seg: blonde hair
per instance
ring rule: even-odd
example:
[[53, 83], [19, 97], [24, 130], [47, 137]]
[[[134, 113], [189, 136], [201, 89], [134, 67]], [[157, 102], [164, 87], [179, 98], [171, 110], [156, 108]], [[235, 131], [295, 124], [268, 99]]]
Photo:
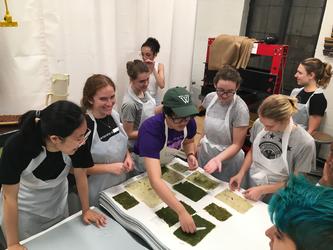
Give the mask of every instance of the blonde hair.
[[306, 58], [308, 59], [304, 59], [301, 63], [305, 69], [307, 73], [307, 74], [314, 73], [316, 82], [318, 86], [323, 88], [324, 89], [329, 85], [331, 77], [332, 77], [332, 68], [331, 64], [324, 62], [323, 63], [320, 59], [314, 58]]
[[275, 94], [270, 96], [269, 96], [263, 101], [258, 110], [258, 114], [266, 118], [281, 122], [290, 119], [290, 118], [293, 114], [297, 112], [297, 98], [279, 94]]

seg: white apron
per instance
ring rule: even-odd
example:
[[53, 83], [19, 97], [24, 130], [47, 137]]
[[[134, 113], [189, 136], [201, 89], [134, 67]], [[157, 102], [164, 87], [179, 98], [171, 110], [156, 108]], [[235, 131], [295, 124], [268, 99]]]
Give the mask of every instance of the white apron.
[[[168, 137], [168, 127], [166, 122], [164, 119], [165, 127], [165, 137], [166, 137], [164, 146], [160, 152], [160, 164], [162, 165], [170, 163], [173, 158], [177, 155], [182, 154], [181, 151], [173, 148], [167, 147]], [[132, 156], [135, 163], [135, 169], [137, 173], [135, 174], [139, 174], [142, 173], [146, 171], [144, 166], [144, 162], [143, 158], [145, 157], [140, 157], [140, 156], [134, 153], [133, 152]], [[183, 144], [183, 142], [187, 136], [187, 127], [185, 127], [184, 132], [184, 138], [182, 142]]]
[[[180, 150], [173, 148], [171, 148], [167, 146], [168, 140], [168, 127], [165, 119], [165, 137], [166, 137], [164, 146], [162, 150], [160, 152], [160, 161], [161, 165], [167, 164], [171, 162], [173, 158], [177, 155], [182, 154]], [[181, 143], [182, 147], [183, 145], [183, 143], [187, 136], [187, 126], [185, 126], [184, 131], [184, 137]]]
[[[216, 118], [219, 113], [220, 105], [213, 105], [218, 102], [218, 97], [219, 96], [215, 95], [207, 108], [205, 119], [205, 136], [201, 139], [198, 157], [199, 165], [200, 167], [204, 167], [207, 162], [222, 152], [228, 147], [232, 144], [232, 140], [230, 130], [230, 112], [236, 101], [237, 96], [235, 95], [227, 110], [225, 117]], [[236, 175], [240, 168], [244, 158], [244, 153], [241, 149], [234, 157], [226, 161], [222, 162], [222, 172], [215, 171], [212, 175], [221, 180], [228, 182], [232, 176]]]
[[[151, 73], [149, 79], [148, 91], [151, 96], [155, 99], [156, 105], [157, 105], [161, 104], [161, 100], [159, 91], [155, 76], [153, 75], [155, 74]], [[157, 62], [156, 61], [154, 67], [156, 71], [157, 73], [158, 71], [158, 67], [159, 63]]]
[[[114, 111], [112, 111], [112, 116], [114, 120], [118, 127], [119, 133], [109, 138], [108, 141], [101, 141], [98, 134], [97, 129], [97, 124], [95, 119], [93, 115], [89, 112], [88, 114], [94, 123], [94, 129], [92, 137], [92, 141], [91, 152], [93, 160], [95, 164], [102, 163], [112, 163], [123, 162], [125, 158], [127, 151], [127, 142], [128, 138], [119, 119], [119, 115]], [[105, 189], [119, 184], [126, 180], [126, 173], [119, 175], [104, 173], [106, 174], [101, 174], [93, 175], [89, 176], [88, 180], [89, 186], [89, 204], [94, 206], [98, 206], [99, 193]]]
[[[142, 102], [138, 96], [136, 96], [131, 87], [128, 90], [128, 94], [132, 100], [142, 105], [142, 109], [140, 123], [139, 127], [147, 118], [148, 118], [154, 115], [155, 113], [156, 102], [155, 102], [154, 98], [150, 95], [148, 91], [145, 92], [146, 97], [147, 95], [147, 100], [146, 102]], [[128, 141], [129, 148], [133, 148], [134, 145], [136, 140], [130, 139]]]
[[[309, 113], [310, 100], [315, 94], [319, 94], [323, 93], [323, 89], [321, 88], [317, 88], [314, 92], [309, 98], [305, 104], [297, 103], [298, 112], [293, 115], [293, 119], [296, 124], [298, 124], [306, 130], [307, 130], [308, 127]], [[292, 90], [291, 96], [295, 97], [305, 88], [297, 88]]]
[[268, 159], [262, 154], [260, 150], [259, 145], [261, 139], [266, 133], [270, 133], [263, 129], [256, 137], [253, 143], [253, 150], [252, 152], [253, 156], [253, 160], [252, 164], [250, 168], [250, 186], [255, 186], [268, 184], [272, 184], [283, 181], [287, 180], [289, 176], [289, 169], [287, 159], [287, 154], [288, 144], [290, 136], [294, 124], [292, 118], [289, 124], [283, 133], [282, 140], [282, 152], [281, 156], [275, 159]]
[[[33, 172], [43, 161], [46, 157], [46, 151], [43, 146], [43, 150], [36, 158], [32, 159], [27, 168], [22, 172], [20, 182], [18, 197], [19, 223], [19, 239], [21, 240], [48, 228], [58, 222], [65, 218], [68, 214], [67, 202], [68, 188], [67, 176], [71, 165], [71, 160], [69, 156], [62, 154], [66, 165], [57, 178], [44, 181], [34, 176]], [[1, 205], [1, 211], [3, 208], [1, 203]]]

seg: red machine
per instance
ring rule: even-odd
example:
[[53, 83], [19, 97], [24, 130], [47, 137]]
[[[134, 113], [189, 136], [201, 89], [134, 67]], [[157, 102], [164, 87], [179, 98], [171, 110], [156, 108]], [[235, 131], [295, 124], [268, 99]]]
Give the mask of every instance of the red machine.
[[[288, 45], [268, 44], [261, 42], [255, 44], [251, 54], [250, 63], [252, 58], [260, 56], [271, 57], [271, 64], [269, 70], [248, 67], [245, 69], [238, 69], [243, 79], [242, 85], [238, 93], [245, 101], [248, 105], [251, 112], [256, 112], [257, 107], [266, 96], [273, 94], [280, 94], [282, 87], [282, 81], [283, 73], [286, 63], [288, 49]], [[204, 96], [208, 93], [214, 91], [215, 89], [213, 85], [213, 79], [217, 71], [215, 70], [208, 70], [209, 49], [215, 38], [209, 38], [208, 42], [203, 83], [201, 91], [201, 95]]]

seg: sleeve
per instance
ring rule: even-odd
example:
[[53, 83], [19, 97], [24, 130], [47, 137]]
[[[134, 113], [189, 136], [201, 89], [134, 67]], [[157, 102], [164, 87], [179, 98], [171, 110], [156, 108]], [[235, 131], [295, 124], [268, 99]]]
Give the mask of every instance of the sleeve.
[[202, 106], [206, 109], [207, 109], [214, 96], [215, 92], [211, 93], [210, 93], [207, 95], [206, 96], [203, 101], [202, 104]]
[[160, 152], [164, 146], [165, 142], [164, 128], [163, 128], [159, 126], [154, 126], [152, 127], [148, 122], [144, 122], [140, 128], [139, 130], [138, 141], [137, 140], [138, 145], [137, 145], [140, 157], [148, 157], [158, 159], [160, 158]]
[[251, 143], [253, 143], [258, 133], [260, 132], [263, 127], [263, 126], [260, 121], [258, 117], [254, 123], [250, 131], [250, 139]]
[[78, 148], [78, 150], [72, 155], [70, 157], [72, 161], [72, 166], [75, 168], [88, 168], [93, 166], [94, 164], [90, 151], [91, 149], [92, 140], [94, 128], [94, 123], [92, 119], [87, 115], [86, 114], [87, 127], [92, 131], [89, 136], [85, 143], [85, 144]]
[[234, 119], [232, 121], [232, 127], [235, 127], [233, 128], [248, 126], [249, 124], [250, 117], [248, 108], [246, 104], [242, 102], [237, 102], [234, 109], [233, 110]]
[[[91, 146], [91, 143], [87, 142], [85, 144], [80, 147], [79, 148], [74, 154], [70, 156], [72, 163], [73, 168], [88, 168], [93, 166], [94, 164], [90, 150]], [[92, 132], [91, 135], [92, 137]]]
[[311, 115], [315, 115], [324, 116], [327, 106], [327, 101], [324, 95], [322, 94], [315, 94], [311, 97], [309, 107], [309, 114]]
[[187, 137], [185, 138], [190, 139], [192, 139], [196, 134], [197, 128], [196, 123], [194, 119], [195, 118], [191, 118], [187, 125]]
[[121, 107], [121, 121], [124, 122], [134, 122], [135, 120], [137, 111], [135, 103], [123, 103]]
[[296, 151], [292, 166], [294, 167], [296, 171], [301, 172], [307, 173], [314, 169], [315, 169], [316, 163], [316, 152], [314, 140], [311, 138], [303, 142], [300, 141], [299, 146], [300, 144], [301, 148], [297, 153]]
[[[2, 155], [0, 161], [0, 184], [16, 184], [20, 182], [20, 178], [21, 174], [28, 165], [32, 159], [28, 154], [24, 152], [20, 146], [24, 143], [18, 139], [20, 138], [15, 137], [10, 139], [3, 149]], [[19, 155], [21, 157], [16, 157]]]

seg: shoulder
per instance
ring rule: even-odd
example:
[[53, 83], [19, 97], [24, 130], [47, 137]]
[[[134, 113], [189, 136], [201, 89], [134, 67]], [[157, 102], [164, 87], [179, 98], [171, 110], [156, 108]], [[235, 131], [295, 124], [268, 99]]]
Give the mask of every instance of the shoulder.
[[253, 124], [253, 125], [251, 129], [251, 136], [252, 134], [255, 135], [264, 128], [264, 125], [261, 123], [259, 118], [257, 118]]
[[87, 127], [92, 130], [94, 129], [94, 122], [88, 114], [85, 115], [87, 123]]
[[113, 109], [112, 112], [111, 117], [115, 120], [113, 121], [119, 122], [120, 120], [120, 116], [118, 112], [117, 111]]
[[164, 68], [164, 64], [159, 62], [157, 62], [158, 66], [157, 65], [158, 69], [159, 70], [163, 70]]
[[24, 150], [24, 149], [29, 147], [30, 146], [26, 147], [25, 144], [26, 146], [26, 142], [22, 134], [23, 133], [18, 132], [16, 133], [10, 137], [8, 139], [5, 144], [5, 148], [10, 151], [15, 152], [16, 156], [18, 152], [22, 153]]
[[207, 109], [207, 108], [211, 102], [212, 100], [216, 95], [216, 93], [214, 92], [210, 92], [212, 93], [207, 94], [202, 103], [202, 106]]
[[131, 99], [124, 100], [121, 107], [121, 115], [123, 119], [124, 117], [125, 116], [129, 116], [127, 115], [135, 116], [136, 113], [139, 109], [136, 103]]
[[291, 93], [290, 96], [296, 96], [301, 90], [302, 92], [302, 88], [294, 88]]
[[243, 112], [249, 113], [248, 107], [244, 100], [240, 97], [237, 94], [235, 102], [234, 109], [239, 110], [240, 112], [244, 111]]
[[208, 102], [209, 102], [216, 96], [216, 92], [212, 92], [208, 94], [207, 94], [205, 98], [203, 99], [206, 100]]
[[312, 136], [303, 128], [300, 126], [298, 125], [292, 130], [291, 134], [291, 138], [292, 136], [293, 140], [296, 140], [298, 145], [313, 144], [314, 144], [314, 140]]
[[159, 113], [161, 114], [157, 114], [151, 117], [150, 117], [143, 122], [139, 129], [139, 131], [151, 134], [160, 134], [163, 129], [165, 128], [164, 121], [164, 117], [163, 113]]
[[319, 104], [324, 103], [328, 102], [327, 101], [324, 94], [322, 93], [317, 93], [319, 94], [315, 94], [311, 97], [310, 102], [312, 103], [314, 102]]

